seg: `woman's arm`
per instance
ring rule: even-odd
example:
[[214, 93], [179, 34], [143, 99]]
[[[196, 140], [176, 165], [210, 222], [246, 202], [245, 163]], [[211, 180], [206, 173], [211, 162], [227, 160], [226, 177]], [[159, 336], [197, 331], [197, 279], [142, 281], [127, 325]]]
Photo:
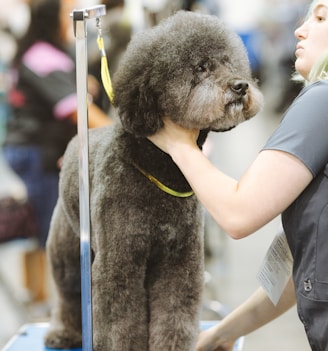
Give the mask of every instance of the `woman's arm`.
[[[101, 127], [112, 124], [114, 123], [112, 119], [107, 116], [98, 106], [92, 103], [88, 106], [88, 124], [89, 128], [94, 128]], [[77, 124], [77, 111], [74, 111], [69, 117], [69, 118], [73, 123]]]
[[200, 333], [196, 349], [196, 351], [228, 351], [232, 350], [234, 342], [240, 337], [248, 334], [265, 325], [285, 312], [294, 305], [296, 301], [295, 296], [295, 292], [292, 278], [290, 278], [277, 305], [274, 306], [264, 290], [260, 288], [249, 298], [241, 305], [226, 317], [217, 325], [205, 331]]
[[169, 120], [165, 120], [165, 128], [148, 138], [164, 151], [170, 154], [172, 158], [184, 174], [199, 199], [216, 221], [232, 238], [237, 239], [247, 236], [260, 228], [278, 215], [289, 206], [312, 180], [312, 175], [306, 166], [295, 157], [285, 152], [270, 150], [266, 150], [261, 152], [239, 181], [226, 175], [215, 167], [199, 149], [196, 143], [198, 131], [185, 129], [175, 124]]

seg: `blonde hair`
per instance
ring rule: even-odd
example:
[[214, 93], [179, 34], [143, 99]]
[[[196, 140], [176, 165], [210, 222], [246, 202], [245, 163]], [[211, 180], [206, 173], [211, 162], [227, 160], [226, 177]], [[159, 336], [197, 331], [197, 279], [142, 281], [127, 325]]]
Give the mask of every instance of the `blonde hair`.
[[312, 82], [316, 80], [327, 80], [328, 78], [328, 48], [327, 50], [316, 62], [313, 66], [310, 72], [309, 77], [309, 81]]

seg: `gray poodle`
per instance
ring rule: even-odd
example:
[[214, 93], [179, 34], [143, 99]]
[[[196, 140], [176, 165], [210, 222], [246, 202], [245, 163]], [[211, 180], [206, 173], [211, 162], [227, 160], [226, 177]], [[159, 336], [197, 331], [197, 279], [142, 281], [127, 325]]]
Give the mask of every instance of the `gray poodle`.
[[[202, 129], [198, 142], [201, 148], [210, 130], [221, 131], [227, 130], [255, 115], [261, 107], [262, 96], [252, 79], [246, 52], [239, 37], [228, 29], [216, 17], [181, 11], [152, 28], [133, 37], [114, 77], [115, 104], [121, 121], [114, 126], [90, 130], [90, 186], [93, 313], [94, 351], [192, 351], [197, 337], [203, 285], [203, 228], [202, 209], [185, 178], [169, 156], [153, 145], [146, 137], [163, 127], [162, 117], [167, 116], [184, 127]], [[75, 138], [65, 153], [60, 182], [60, 195], [54, 212], [47, 246], [47, 250], [58, 295], [58, 300], [46, 339], [46, 345], [51, 348], [71, 348], [81, 346], [81, 314], [79, 250], [78, 146]]]

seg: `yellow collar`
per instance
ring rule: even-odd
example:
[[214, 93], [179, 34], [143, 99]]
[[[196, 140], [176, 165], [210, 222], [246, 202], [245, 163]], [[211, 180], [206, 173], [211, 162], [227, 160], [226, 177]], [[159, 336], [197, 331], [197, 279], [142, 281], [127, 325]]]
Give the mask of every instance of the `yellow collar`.
[[132, 164], [146, 177], [152, 182], [160, 189], [168, 194], [172, 195], [172, 196], [184, 198], [194, 195], [194, 193], [193, 191], [183, 192], [178, 192], [166, 186], [153, 176], [142, 169], [137, 165], [134, 163]]
[[[105, 90], [112, 104], [114, 104], [114, 96], [112, 84], [109, 72], [106, 54], [104, 48], [104, 43], [103, 38], [101, 34], [100, 27], [99, 28], [99, 34], [97, 40], [98, 47], [101, 55], [101, 76]], [[157, 179], [139, 167], [134, 163], [132, 164], [145, 176], [152, 182], [160, 189], [170, 195], [177, 197], [185, 198], [194, 195], [194, 191], [184, 192], [178, 192], [166, 186]]]

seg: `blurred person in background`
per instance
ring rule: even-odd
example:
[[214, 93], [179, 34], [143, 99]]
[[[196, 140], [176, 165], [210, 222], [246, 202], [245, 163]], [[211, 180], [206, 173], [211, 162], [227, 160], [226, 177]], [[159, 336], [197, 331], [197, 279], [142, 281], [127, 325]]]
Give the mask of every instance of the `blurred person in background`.
[[16, 51], [17, 39], [25, 33], [29, 21], [28, 0], [3, 0], [1, 4], [2, 6], [0, 13], [0, 40], [1, 44], [0, 55], [0, 145], [2, 146], [4, 135], [6, 121], [9, 114], [9, 107], [7, 99], [7, 93], [10, 87], [11, 81], [9, 69], [8, 67], [10, 64]]
[[[30, 0], [30, 22], [26, 32], [17, 43], [17, 51], [12, 63], [13, 87], [9, 94], [9, 101], [12, 113], [8, 120], [3, 150], [5, 158], [10, 166], [20, 177], [26, 185], [29, 200], [35, 211], [39, 227], [38, 243], [41, 249], [41, 259], [30, 259], [33, 267], [38, 267], [41, 281], [44, 272], [40, 271], [40, 260], [44, 263], [44, 249], [47, 238], [52, 213], [58, 197], [58, 188], [60, 161], [68, 143], [77, 132], [77, 106], [75, 62], [69, 53], [70, 46], [73, 35], [73, 26], [70, 14], [75, 5], [75, 0]], [[89, 128], [104, 126], [111, 123], [111, 120], [100, 108], [89, 102]], [[26, 265], [27, 275], [36, 276], [33, 272], [29, 272], [28, 261]]]
[[169, 155], [185, 175], [197, 196], [219, 225], [234, 239], [240, 239], [250, 235], [281, 214], [283, 227], [293, 259], [293, 274], [276, 305], [273, 304], [264, 289], [260, 288], [250, 299], [215, 326], [201, 334], [198, 342], [197, 351], [231, 351], [236, 339], [253, 331], [282, 314], [297, 302], [297, 308], [300, 319], [304, 326], [312, 351], [328, 351], [328, 257], [327, 252], [328, 242], [328, 65], [328, 0], [313, 0], [305, 22], [294, 32], [297, 39], [295, 69], [305, 86], [286, 112], [279, 126], [264, 146], [257, 157], [238, 182], [214, 167], [198, 147], [196, 141], [199, 131], [184, 129], [167, 118], [164, 128], [148, 138]]

